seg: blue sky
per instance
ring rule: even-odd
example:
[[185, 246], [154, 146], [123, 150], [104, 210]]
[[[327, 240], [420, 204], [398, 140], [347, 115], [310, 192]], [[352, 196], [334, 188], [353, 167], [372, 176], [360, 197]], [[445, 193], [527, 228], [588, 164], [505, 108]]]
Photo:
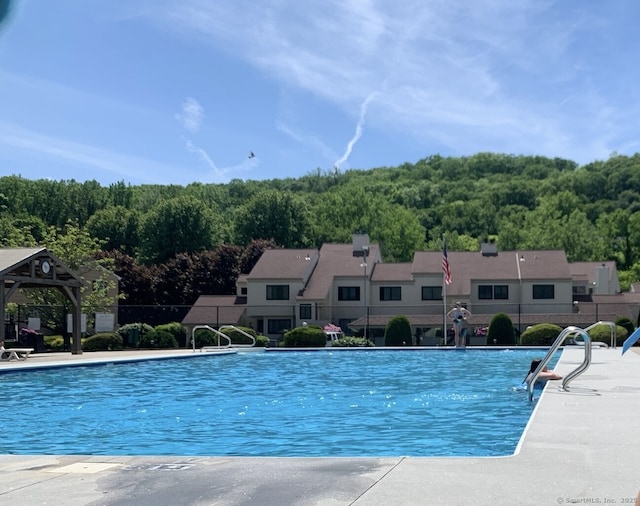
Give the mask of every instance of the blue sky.
[[98, 180], [103, 186], [120, 181], [132, 184], [226, 183], [233, 179], [254, 180], [305, 176], [311, 172], [397, 166], [433, 155], [466, 156], [485, 151], [567, 158], [581, 164], [607, 159], [613, 152], [630, 155], [640, 151], [639, 31], [640, 2], [587, 0], [148, 0], [13, 0], [9, 18], [0, 26], [0, 174], [59, 180]]

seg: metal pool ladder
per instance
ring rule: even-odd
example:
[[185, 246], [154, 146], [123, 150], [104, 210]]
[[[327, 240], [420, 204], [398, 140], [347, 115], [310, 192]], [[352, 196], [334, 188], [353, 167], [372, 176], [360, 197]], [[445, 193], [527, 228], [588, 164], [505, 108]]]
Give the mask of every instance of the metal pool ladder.
[[[223, 325], [217, 329], [205, 324], [203, 325], [197, 325], [192, 328], [191, 344], [195, 353], [195, 332], [199, 329], [205, 329], [212, 332], [218, 336], [218, 346], [203, 346], [199, 351], [205, 351], [209, 349], [230, 348], [247, 348], [254, 347], [256, 343], [255, 338], [250, 334], [232, 325]], [[228, 328], [233, 329], [249, 338], [252, 341], [251, 344], [233, 344], [228, 336], [221, 331]], [[222, 339], [226, 340], [228, 344], [222, 345]]]
[[578, 335], [582, 336], [584, 343], [585, 356], [581, 365], [564, 377], [560, 390], [568, 391], [567, 385], [576, 377], [583, 373], [589, 367], [591, 360], [592, 343], [587, 331], [598, 324], [595, 324], [585, 329], [573, 326], [565, 328], [558, 336], [554, 343], [533, 373], [525, 380], [528, 389], [529, 401], [532, 402], [534, 397], [534, 390], [535, 384], [540, 374], [554, 355], [557, 350], [564, 342], [569, 337]]

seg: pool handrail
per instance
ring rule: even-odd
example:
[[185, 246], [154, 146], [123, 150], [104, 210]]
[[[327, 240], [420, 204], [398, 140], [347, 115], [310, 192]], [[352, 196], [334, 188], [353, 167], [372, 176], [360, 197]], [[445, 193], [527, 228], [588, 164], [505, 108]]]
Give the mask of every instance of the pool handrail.
[[[617, 346], [616, 324], [611, 321], [599, 321], [583, 329], [587, 332], [592, 329], [599, 325], [607, 325], [611, 327], [610, 347], [616, 350]], [[602, 343], [602, 345], [606, 346], [606, 343]], [[577, 343], [576, 344], [580, 345], [583, 343]]]
[[585, 352], [584, 357], [582, 364], [565, 376], [563, 380], [560, 388], [564, 391], [568, 391], [567, 385], [576, 377], [583, 373], [589, 366], [591, 362], [592, 350], [592, 342], [589, 335], [585, 329], [580, 329], [579, 333], [583, 336]]
[[533, 372], [529, 374], [525, 380], [527, 385], [529, 401], [532, 402], [534, 398], [534, 390], [536, 381], [555, 353], [568, 337], [574, 334], [579, 334], [583, 337], [585, 345], [585, 358], [583, 362], [578, 368], [567, 375], [562, 384], [561, 389], [566, 390], [566, 385], [573, 379], [586, 370], [591, 362], [591, 339], [585, 330], [574, 326], [568, 326], [558, 336], [552, 346]]
[[233, 325], [224, 325], [219, 327], [220, 332], [224, 329], [232, 329], [238, 332], [251, 339], [252, 343], [250, 344], [236, 344], [230, 343], [231, 347], [243, 348], [254, 347], [256, 343], [255, 337], [239, 328]]
[[[194, 353], [196, 349], [195, 342], [195, 331], [199, 329], [206, 329], [218, 335], [219, 337], [217, 346], [213, 346], [209, 345], [201, 347], [200, 350], [201, 351], [212, 348], [227, 348], [231, 347], [231, 341], [229, 337], [225, 334], [208, 325], [204, 324], [194, 326], [192, 330], [192, 345]], [[224, 346], [221, 345], [221, 339], [222, 337], [226, 339], [228, 343]]]

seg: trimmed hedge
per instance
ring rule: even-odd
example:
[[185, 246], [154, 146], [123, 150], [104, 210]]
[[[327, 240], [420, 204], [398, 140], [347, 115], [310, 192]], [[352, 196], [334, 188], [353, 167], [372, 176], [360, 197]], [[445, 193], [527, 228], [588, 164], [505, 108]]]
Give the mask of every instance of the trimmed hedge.
[[48, 336], [44, 336], [44, 343], [46, 348], [51, 351], [64, 351], [64, 340], [63, 336], [59, 335], [50, 335]]
[[510, 317], [504, 313], [496, 313], [493, 317], [490, 323], [487, 334], [487, 345], [510, 346], [515, 344], [515, 332], [513, 324]]
[[[592, 342], [602, 342], [609, 346], [611, 345], [611, 326], [607, 324], [598, 324], [588, 332]], [[616, 325], [615, 329], [616, 337], [616, 346], [621, 346], [628, 335], [627, 331], [623, 326]]]
[[321, 327], [317, 326], [304, 326], [295, 328], [286, 332], [283, 341], [284, 347], [298, 348], [313, 347], [325, 347], [326, 345], [327, 336]]
[[259, 335], [255, 337], [256, 340], [255, 347], [268, 347], [270, 342], [269, 338], [263, 335]]
[[122, 339], [123, 345], [129, 347], [140, 347], [140, 341], [144, 335], [155, 330], [152, 326], [145, 323], [129, 323], [131, 324], [126, 324], [118, 328], [117, 333]]
[[411, 327], [410, 323], [407, 317], [403, 315], [397, 315], [390, 319], [385, 329], [385, 346], [400, 346], [411, 345], [413, 341]]
[[167, 332], [173, 335], [177, 341], [178, 347], [186, 347], [187, 339], [187, 328], [178, 322], [172, 322], [170, 323], [157, 325], [154, 329], [156, 331], [160, 331]]
[[627, 332], [627, 336], [631, 335], [634, 332], [636, 327], [630, 319], [626, 317], [618, 317], [614, 322], [616, 326], [620, 326], [625, 328]]
[[99, 333], [85, 339], [83, 343], [83, 351], [110, 351], [121, 350], [123, 349], [122, 338], [118, 333]]
[[222, 345], [219, 341], [219, 336], [213, 332], [205, 328], [195, 329], [195, 348], [201, 348], [205, 346], [225, 346], [228, 344], [224, 339]]
[[255, 330], [249, 327], [236, 327], [236, 329], [232, 328], [224, 328], [221, 332], [230, 338], [232, 344], [239, 344], [246, 345], [252, 343], [251, 339], [242, 333], [243, 332], [250, 335], [254, 337], [254, 339], [257, 338], [257, 334]]
[[559, 326], [554, 324], [543, 323], [541, 324], [533, 325], [525, 330], [521, 335], [520, 340], [520, 344], [526, 346], [551, 346], [555, 341], [560, 333], [563, 329]]
[[178, 347], [178, 342], [174, 335], [166, 331], [160, 330], [153, 330], [144, 334], [140, 339], [138, 348], [161, 349], [169, 349]]

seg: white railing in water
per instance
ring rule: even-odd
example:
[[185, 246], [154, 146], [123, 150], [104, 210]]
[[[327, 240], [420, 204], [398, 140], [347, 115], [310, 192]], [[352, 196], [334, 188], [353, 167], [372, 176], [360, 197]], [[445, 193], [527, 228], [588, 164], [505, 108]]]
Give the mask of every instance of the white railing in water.
[[226, 325], [219, 327], [220, 332], [224, 329], [231, 329], [236, 331], [242, 334], [247, 337], [251, 340], [251, 344], [235, 344], [231, 343], [231, 347], [236, 347], [240, 348], [249, 347], [254, 347], [256, 343], [255, 337], [239, 328], [232, 325]]
[[[255, 338], [250, 334], [232, 325], [228, 325], [222, 326], [216, 329], [208, 325], [197, 325], [193, 327], [192, 331], [191, 342], [194, 353], [196, 348], [195, 341], [195, 332], [199, 329], [205, 329], [212, 332], [218, 336], [218, 346], [210, 345], [201, 347], [199, 351], [205, 351], [208, 349], [230, 348], [251, 347], [255, 346]], [[232, 329], [248, 337], [252, 341], [251, 344], [233, 344], [230, 338], [221, 331], [225, 329]], [[223, 338], [228, 342], [224, 345], [222, 345], [222, 341]]]

